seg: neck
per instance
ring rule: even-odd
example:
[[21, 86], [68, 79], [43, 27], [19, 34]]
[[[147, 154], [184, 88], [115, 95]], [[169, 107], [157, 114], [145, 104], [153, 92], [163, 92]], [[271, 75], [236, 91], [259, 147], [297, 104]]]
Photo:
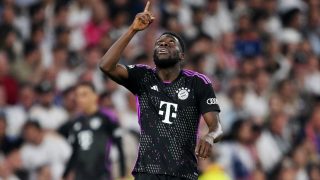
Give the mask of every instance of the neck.
[[98, 106], [95, 104], [85, 110], [84, 113], [87, 115], [91, 115], [98, 111]]
[[180, 66], [181, 65], [177, 63], [175, 66], [167, 68], [161, 68], [157, 67], [157, 73], [160, 79], [164, 82], [171, 82], [175, 80], [178, 76], [181, 70]]

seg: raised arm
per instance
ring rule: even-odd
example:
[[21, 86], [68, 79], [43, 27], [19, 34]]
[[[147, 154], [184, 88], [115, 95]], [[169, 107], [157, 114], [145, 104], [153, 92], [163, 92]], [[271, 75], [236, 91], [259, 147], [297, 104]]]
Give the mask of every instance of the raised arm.
[[130, 41], [134, 36], [137, 32], [145, 29], [153, 22], [154, 18], [150, 11], [150, 2], [148, 1], [143, 12], [137, 14], [133, 22], [129, 28], [110, 48], [102, 58], [99, 65], [100, 69], [113, 80], [119, 83], [128, 78], [128, 72], [126, 68], [122, 65], [118, 63], [123, 51]]
[[201, 139], [200, 140], [196, 148], [196, 155], [201, 158], [206, 158], [210, 156], [213, 144], [214, 143], [219, 141], [222, 135], [222, 129], [219, 118], [218, 112], [208, 112], [204, 114], [203, 117], [209, 129], [209, 131], [207, 135], [206, 135]]

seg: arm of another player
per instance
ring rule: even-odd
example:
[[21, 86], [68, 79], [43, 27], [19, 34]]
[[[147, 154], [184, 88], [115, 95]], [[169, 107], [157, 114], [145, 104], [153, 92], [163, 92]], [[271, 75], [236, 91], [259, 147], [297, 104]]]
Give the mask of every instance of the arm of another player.
[[219, 116], [218, 112], [208, 112], [204, 114], [203, 117], [209, 129], [209, 130], [208, 134], [201, 138], [196, 148], [196, 155], [201, 158], [206, 158], [210, 156], [211, 154], [213, 143], [215, 143], [219, 141], [222, 135], [222, 128], [220, 123]]
[[63, 174], [63, 180], [67, 180], [71, 179], [73, 168], [75, 167], [77, 160], [78, 156], [78, 152], [77, 154], [79, 148], [78, 143], [77, 134], [75, 132], [71, 132], [69, 135], [68, 140], [72, 147], [72, 153], [69, 159], [66, 164]]
[[137, 14], [133, 22], [127, 31], [127, 32], [122, 35], [110, 48], [102, 58], [99, 65], [100, 69], [112, 79], [117, 82], [120, 83], [124, 80], [128, 79], [128, 72], [126, 68], [122, 65], [118, 63], [122, 53], [127, 45], [137, 32], [145, 29], [152, 23], [155, 18], [154, 17], [150, 11], [150, 2], [148, 1], [143, 12]]

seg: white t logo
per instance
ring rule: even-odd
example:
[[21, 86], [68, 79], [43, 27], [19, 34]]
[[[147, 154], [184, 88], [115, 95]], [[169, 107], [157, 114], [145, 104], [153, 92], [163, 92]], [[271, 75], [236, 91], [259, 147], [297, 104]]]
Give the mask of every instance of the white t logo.
[[[163, 105], [166, 105], [165, 114], [165, 119], [161, 121], [164, 123], [172, 124], [173, 123], [169, 121], [171, 115], [172, 118], [176, 118], [177, 114], [176, 113], [178, 105], [178, 104], [162, 101], [160, 103], [160, 110]], [[159, 111], [159, 115], [164, 115], [164, 111], [162, 110]], [[174, 108], [174, 111], [176, 112], [172, 112], [171, 114], [171, 106], [175, 107]]]

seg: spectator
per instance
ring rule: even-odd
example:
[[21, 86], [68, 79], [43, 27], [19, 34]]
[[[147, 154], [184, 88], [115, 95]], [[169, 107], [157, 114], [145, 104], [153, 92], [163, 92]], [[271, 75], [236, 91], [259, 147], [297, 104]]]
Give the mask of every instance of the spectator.
[[6, 155], [7, 155], [13, 151], [18, 149], [20, 146], [22, 142], [21, 139], [17, 140], [11, 140], [6, 134], [6, 130], [7, 126], [6, 117], [4, 113], [0, 112], [0, 156], [1, 158]]
[[73, 85], [75, 85], [78, 79], [78, 74], [76, 69], [71, 66], [68, 62], [70, 57], [66, 48], [62, 46], [56, 46], [53, 50], [53, 63], [54, 69], [57, 73], [57, 75], [55, 79], [54, 79], [56, 82], [56, 86], [58, 91], [62, 91], [72, 86]]
[[303, 145], [299, 145], [293, 150], [292, 155], [293, 162], [295, 166], [296, 174], [296, 178], [300, 180], [308, 180], [307, 169], [306, 170], [308, 159], [308, 155], [306, 150], [304, 146]]
[[31, 42], [27, 42], [24, 47], [24, 57], [25, 58], [20, 61], [15, 62], [15, 63], [12, 68], [13, 72], [14, 75], [19, 82], [30, 82], [34, 83], [39, 81], [40, 75], [43, 68], [41, 65], [41, 58], [40, 60], [41, 54], [38, 45], [34, 44]]
[[68, 117], [67, 112], [62, 108], [54, 104], [54, 87], [49, 82], [45, 81], [35, 86], [35, 90], [37, 93], [39, 100], [39, 104], [34, 105], [30, 110], [30, 117], [37, 120], [40, 124], [43, 129], [48, 130], [55, 130], [65, 122], [67, 121]]
[[225, 112], [222, 113], [222, 119], [225, 119], [220, 123], [222, 123], [224, 131], [226, 134], [231, 133], [231, 125], [238, 119], [245, 119], [249, 117], [250, 113], [245, 109], [244, 104], [245, 92], [245, 88], [242, 86], [236, 87], [238, 86], [234, 87], [233, 87], [230, 89], [229, 96], [231, 100], [231, 105], [230, 107], [225, 109]]
[[93, 73], [92, 74], [92, 80], [89, 81], [92, 81], [98, 93], [101, 93], [104, 89], [103, 85], [104, 83], [103, 74], [97, 69], [97, 65], [102, 55], [101, 49], [97, 46], [93, 46], [88, 48], [87, 49], [84, 60], [85, 60], [85, 62], [82, 67], [84, 71]]
[[15, 139], [18, 138], [21, 134], [23, 124], [25, 123], [28, 118], [29, 111], [34, 104], [35, 100], [35, 94], [33, 86], [31, 84], [25, 83], [27, 84], [21, 85], [19, 95], [19, 101], [16, 105], [7, 107], [5, 111], [7, 116], [7, 125], [8, 123], [7, 131], [7, 135], [11, 138]]
[[7, 103], [11, 105], [16, 103], [17, 102], [18, 88], [17, 82], [14, 77], [13, 77], [8, 73], [10, 73], [10, 69], [8, 59], [5, 53], [4, 52], [0, 52], [0, 84], [4, 89], [7, 97], [6, 98]]
[[267, 101], [269, 93], [268, 89], [269, 75], [263, 69], [255, 74], [254, 75], [254, 81], [253, 88], [247, 91], [244, 102], [245, 103], [245, 107], [253, 117], [257, 123], [258, 123], [262, 124], [267, 115], [269, 111], [268, 105], [268, 101]]
[[320, 82], [320, 67], [319, 58], [313, 55], [312, 54], [308, 60], [308, 72], [305, 78], [304, 85], [304, 86], [306, 89], [306, 91], [312, 95], [320, 95], [320, 84], [316, 82]]
[[273, 179], [281, 180], [286, 179], [284, 180], [289, 179], [295, 179], [296, 175], [296, 174], [293, 163], [292, 162], [289, 158], [285, 158], [281, 163], [281, 164], [278, 170], [277, 169], [276, 177]]
[[287, 114], [279, 112], [271, 115], [271, 118], [268, 127], [264, 129], [256, 144], [257, 149], [257, 153], [264, 171], [269, 173], [273, 171], [276, 166], [289, 151], [293, 142], [292, 138], [293, 138], [289, 122], [289, 118]]
[[299, 97], [297, 93], [296, 87], [296, 83], [295, 85], [292, 80], [288, 79], [287, 79], [280, 82], [279, 81], [278, 88], [278, 93], [281, 100], [284, 104], [284, 112], [288, 114], [291, 118], [295, 118], [301, 107], [302, 102]]
[[311, 6], [310, 10], [308, 13], [308, 23], [305, 30], [305, 34], [307, 37], [311, 45], [313, 50], [318, 57], [320, 54], [320, 39], [318, 35], [319, 33], [319, 26], [320, 22], [319, 19], [320, 15], [318, 9], [315, 7], [317, 6]]
[[219, 148], [220, 157], [218, 161], [227, 171], [230, 176], [234, 179], [249, 179], [253, 174], [259, 161], [257, 157], [255, 146], [255, 140], [252, 121], [244, 120], [236, 120], [232, 126], [231, 133], [232, 138], [230, 142], [223, 145]]
[[44, 168], [49, 168], [45, 171], [49, 171], [50, 179], [55, 180], [61, 179], [65, 164], [67, 160], [71, 154], [71, 148], [64, 139], [57, 135], [52, 133], [47, 133], [41, 128], [39, 123], [35, 121], [27, 121], [23, 128], [23, 137], [26, 142], [18, 152], [15, 152], [9, 155], [7, 159], [7, 163], [12, 171], [22, 168], [26, 169], [29, 174], [29, 179], [38, 179], [39, 176], [44, 176], [43, 174]]
[[316, 105], [315, 105], [313, 110], [311, 113], [310, 119], [309, 120], [304, 130], [304, 132], [305, 138], [311, 142], [316, 150], [317, 150], [318, 154], [320, 153], [320, 141], [318, 137], [319, 137], [320, 131], [320, 105], [318, 104]]
[[88, 2], [84, 0], [79, 0], [75, 1], [72, 1], [69, 8], [68, 19], [68, 24], [71, 29], [70, 39], [70, 46], [71, 50], [80, 50], [84, 48], [86, 44], [86, 42], [83, 35], [83, 31], [82, 27], [84, 27], [86, 23], [90, 20], [91, 16], [92, 13], [90, 8], [89, 7], [89, 2]]
[[223, 34], [222, 34], [221, 38], [222, 44], [221, 42], [221, 47], [218, 47], [218, 49], [216, 53], [215, 54], [217, 57], [218, 61], [217, 68], [219, 70], [217, 70], [220, 75], [226, 78], [227, 78], [234, 75], [235, 72], [236, 74], [236, 70], [238, 67], [239, 61], [237, 57], [234, 55], [235, 47], [235, 37], [234, 33], [225, 33]]
[[223, 1], [215, 0], [207, 0], [206, 9], [206, 14], [202, 26], [203, 24], [203, 29], [205, 33], [211, 36], [211, 38], [215, 39], [219, 39], [220, 36], [224, 33], [231, 32], [233, 28], [233, 22], [231, 19], [231, 15], [229, 11], [226, 7], [226, 5]]
[[320, 169], [318, 164], [310, 164], [308, 167], [308, 174], [310, 178], [310, 180], [315, 180], [320, 178]]
[[93, 46], [98, 45], [99, 42], [103, 35], [104, 34], [109, 32], [111, 28], [111, 23], [109, 19], [108, 18], [108, 6], [105, 5], [102, 1], [98, 0], [92, 3], [92, 16], [90, 21], [86, 24], [84, 32], [85, 38], [86, 38], [87, 46]]
[[67, 111], [69, 119], [59, 127], [58, 131], [62, 136], [66, 138], [69, 137], [69, 134], [72, 128], [74, 123], [74, 119], [78, 116], [78, 110], [76, 105], [75, 88], [74, 86], [68, 88], [62, 92], [63, 104], [64, 109]]

